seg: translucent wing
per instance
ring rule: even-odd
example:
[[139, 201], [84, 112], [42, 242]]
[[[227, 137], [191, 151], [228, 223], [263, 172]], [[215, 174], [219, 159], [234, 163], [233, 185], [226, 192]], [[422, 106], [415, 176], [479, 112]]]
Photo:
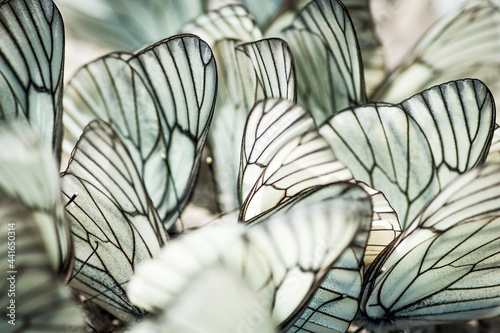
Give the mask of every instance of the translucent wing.
[[80, 309], [76, 300], [65, 285], [63, 279], [53, 268], [51, 254], [47, 250], [50, 245], [43, 236], [44, 230], [38, 223], [40, 219], [37, 212], [14, 200], [7, 200], [3, 197], [0, 201], [0, 244], [3, 250], [0, 256], [1, 280], [0, 286], [1, 294], [0, 299], [2, 320], [0, 322], [0, 331], [5, 332], [38, 332], [45, 331], [65, 333], [69, 331], [74, 332], [85, 332], [85, 323]]
[[342, 2], [346, 8], [353, 23], [356, 33], [362, 56], [364, 76], [367, 93], [369, 96], [373, 90], [383, 79], [385, 74], [385, 62], [381, 44], [375, 32], [375, 24], [370, 9], [370, 0], [343, 0]]
[[491, 146], [487, 156], [486, 162], [492, 162], [499, 163], [500, 161], [500, 130], [498, 127], [494, 132], [494, 133]]
[[296, 84], [291, 53], [286, 44], [281, 39], [271, 38], [242, 44], [232, 40], [219, 41], [214, 50], [220, 70], [217, 101], [212, 128], [209, 134], [209, 139], [212, 153], [214, 157], [214, 170], [220, 195], [219, 200], [222, 207], [225, 211], [239, 209], [240, 205], [237, 192], [237, 183], [239, 166], [238, 162], [241, 154], [241, 143], [247, 116], [256, 101], [266, 97], [275, 97], [296, 99], [295, 88]]
[[336, 158], [328, 144], [320, 134], [312, 116], [302, 107], [287, 100], [275, 99], [267, 99], [256, 104], [249, 115], [245, 129], [242, 147], [239, 177], [239, 188], [242, 207], [240, 214], [240, 220], [247, 221], [266, 213], [285, 203], [293, 197], [318, 185], [322, 185], [337, 181], [344, 181], [352, 179], [350, 171], [340, 162]]
[[186, 24], [181, 30], [186, 33], [191, 33], [197, 35], [201, 38], [209, 45], [213, 48], [219, 41], [228, 39], [237, 40], [244, 42], [250, 42], [262, 39], [263, 37], [252, 16], [247, 11], [245, 7], [235, 4], [231, 4], [217, 9], [209, 11], [204, 14], [199, 16], [194, 20]]
[[181, 332], [190, 333], [201, 332], [214, 333], [225, 332], [229, 333], [236, 332], [271, 333], [276, 332], [275, 327], [270, 318], [269, 314], [262, 301], [242, 277], [219, 265], [215, 265], [203, 271], [191, 281], [187, 285], [185, 289], [168, 309], [155, 319], [142, 322], [132, 329], [130, 333], [167, 332]]
[[500, 268], [499, 248], [500, 220], [500, 165], [492, 164], [474, 169], [460, 176], [439, 194], [413, 223], [388, 249], [372, 269], [368, 271], [360, 309], [359, 318], [369, 325], [391, 329], [434, 323], [449, 323], [496, 316], [500, 313], [500, 290], [497, 279]]
[[[464, 80], [444, 84], [414, 96], [403, 102], [398, 106], [382, 105], [361, 107], [343, 112], [329, 119], [321, 129], [321, 133], [331, 145], [339, 159], [351, 169], [356, 178], [383, 192], [397, 213], [403, 229], [410, 223], [427, 203], [438, 193], [441, 188], [461, 173], [484, 161], [492, 134], [493, 124], [493, 106], [491, 96], [483, 84], [476, 80]], [[449, 142], [453, 139], [454, 145]]]
[[[0, 87], [2, 94], [0, 101], [0, 119], [12, 119], [17, 118], [25, 120], [36, 130], [44, 141], [51, 145], [58, 159], [60, 155], [62, 135], [62, 117], [61, 100], [64, 54], [64, 31], [62, 19], [57, 8], [51, 0], [37, 0], [33, 1], [19, 0], [1, 1], [0, 6], [0, 48]], [[12, 108], [13, 103], [18, 106]]]
[[500, 11], [498, 5], [489, 0], [480, 0], [478, 1], [468, 1], [466, 5], [440, 19], [422, 38], [410, 53], [404, 57], [404, 62], [392, 72], [378, 88], [370, 99], [391, 102], [398, 102], [407, 96], [418, 92], [440, 83], [469, 77], [481, 79], [493, 91], [495, 96], [499, 96], [498, 76], [500, 72], [500, 36], [498, 32], [500, 28]]
[[321, 124], [328, 116], [332, 115], [345, 108], [364, 103], [366, 99], [360, 51], [353, 25], [346, 10], [342, 4], [335, 0], [318, 0], [312, 2], [301, 11], [290, 27], [283, 32], [283, 37], [287, 42], [295, 58], [298, 81], [298, 101], [311, 111], [317, 123]]
[[121, 54], [112, 54], [91, 63], [81, 69], [69, 83], [65, 100], [65, 125], [68, 143], [65, 147], [71, 147], [83, 128], [93, 119], [101, 119], [110, 123], [119, 134], [130, 152], [156, 208], [165, 225], [170, 228], [185, 205], [192, 189], [212, 115], [215, 99], [217, 78], [214, 58], [209, 47], [197, 37], [192, 35], [179, 35], [157, 43], [133, 55]]
[[143, 260], [149, 258], [163, 246], [167, 239], [167, 234], [148, 196], [139, 174], [126, 148], [116, 133], [105, 122], [95, 121], [87, 127], [73, 152], [66, 171], [62, 175], [62, 188], [74, 238], [76, 262], [76, 276], [70, 283], [75, 289], [88, 296], [105, 309], [119, 318], [125, 320], [142, 316], [144, 311], [130, 304], [124, 291], [124, 284], [128, 282], [137, 264]]
[[121, 50], [132, 51], [149, 44], [175, 34], [183, 24], [201, 14], [205, 9], [205, 1], [195, 0], [178, 1], [174, 0], [150, 0], [142, 1], [126, 0], [122, 1], [110, 0], [90, 0], [83, 3], [68, 1], [62, 1], [60, 6], [67, 21], [73, 22], [67, 27], [78, 37], [99, 43], [113, 50]]
[[169, 306], [173, 300], [195, 276], [215, 262], [219, 262], [242, 275], [262, 297], [276, 324], [283, 328], [290, 325], [301, 312], [310, 297], [331, 265], [349, 244], [357, 231], [369, 223], [371, 216], [371, 207], [369, 198], [365, 192], [355, 185], [347, 183], [337, 183], [317, 190], [327, 192], [331, 200], [297, 208], [292, 207], [281, 215], [274, 215], [267, 220], [248, 228], [238, 225], [231, 225], [206, 227], [180, 237], [168, 247], [154, 260], [146, 263], [138, 269], [128, 288], [130, 298], [138, 305], [150, 311], [158, 311]]
[[28, 125], [18, 122], [11, 122], [0, 126], [0, 179], [0, 202], [4, 200], [16, 200], [30, 210], [30, 223], [37, 223], [37, 228], [42, 229], [41, 236], [47, 247], [47, 254], [52, 270], [64, 276], [71, 274], [73, 262], [73, 253], [69, 226], [66, 219], [62, 202], [58, 174], [58, 166], [48, 143], [42, 142]]

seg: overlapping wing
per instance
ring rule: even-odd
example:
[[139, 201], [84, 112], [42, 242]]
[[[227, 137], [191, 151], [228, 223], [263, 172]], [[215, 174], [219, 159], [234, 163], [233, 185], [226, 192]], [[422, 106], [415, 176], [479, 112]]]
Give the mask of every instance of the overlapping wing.
[[71, 282], [72, 287], [91, 298], [91, 300], [119, 318], [126, 320], [142, 316], [144, 311], [130, 304], [126, 296], [124, 289], [138, 263], [158, 252], [167, 240], [167, 234], [155, 210], [143, 184], [139, 174], [124, 144], [110, 126], [101, 121], [94, 121], [87, 127], [73, 152], [66, 171], [62, 175], [62, 189], [74, 239], [76, 262], [76, 276]]
[[231, 225], [206, 227], [180, 237], [163, 251], [155, 260], [147, 262], [138, 269], [128, 288], [129, 296], [132, 301], [150, 311], [156, 312], [168, 307], [175, 298], [195, 276], [216, 261], [242, 275], [262, 297], [276, 324], [283, 328], [292, 324], [300, 314], [315, 290], [330, 267], [347, 247], [358, 230], [367, 226], [371, 218], [371, 206], [369, 196], [357, 185], [346, 183], [337, 183], [319, 189], [315, 194], [322, 190], [330, 200], [295, 208], [290, 206], [285, 210], [256, 225], [246, 228], [241, 225]]
[[19, 119], [26, 120], [38, 133], [43, 141], [51, 145], [58, 160], [61, 152], [62, 128], [62, 114], [61, 101], [64, 55], [64, 29], [61, 16], [57, 8], [51, 0], [10, 0], [0, 2], [0, 69], [0, 88], [2, 92], [0, 99], [0, 119]]
[[319, 185], [323, 185], [337, 181], [347, 181], [352, 179], [351, 172], [336, 158], [328, 144], [320, 134], [314, 120], [307, 110], [302, 107], [287, 100], [277, 99], [267, 99], [256, 104], [249, 115], [246, 126], [242, 146], [239, 179], [239, 191], [242, 208], [240, 214], [240, 220], [247, 221], [267, 213], [271, 210], [277, 209], [295, 196]]
[[405, 230], [368, 272], [360, 309], [359, 317], [361, 321], [390, 329], [433, 323], [444, 323], [464, 321], [495, 316], [500, 312], [500, 289], [497, 278], [500, 271], [500, 255], [498, 250], [500, 241], [500, 164], [491, 164], [476, 168], [460, 176], [440, 193], [429, 205], [409, 228]]
[[366, 100], [362, 64], [359, 47], [353, 25], [345, 8], [338, 0], [318, 0], [312, 2], [302, 10], [289, 28], [283, 31], [283, 37], [287, 42], [294, 56], [298, 80], [297, 85], [298, 101], [306, 107], [313, 115], [317, 123], [321, 124], [328, 117], [348, 107], [363, 104]]
[[493, 133], [494, 119], [493, 112], [494, 104], [487, 88], [478, 80], [461, 80], [440, 85], [416, 95], [397, 105], [369, 105], [345, 111], [329, 119], [321, 128], [321, 133], [330, 144], [338, 158], [350, 168], [356, 178], [383, 192], [397, 213], [403, 230], [438, 192], [445, 185], [460, 174], [485, 160]]
[[469, 1], [463, 6], [455, 11], [449, 13], [435, 24], [421, 39], [410, 53], [403, 58], [404, 62], [392, 71], [374, 93], [370, 100], [382, 100], [388, 102], [397, 102], [411, 95], [440, 83], [465, 78], [476, 78], [482, 80], [493, 92], [496, 97], [500, 96], [497, 81], [500, 71], [500, 36], [498, 32], [500, 28], [500, 7], [491, 0], [480, 0], [478, 1]]
[[211, 51], [207, 44], [194, 35], [178, 35], [155, 44], [133, 55], [125, 54], [112, 54], [91, 63], [81, 69], [69, 83], [64, 103], [66, 136], [68, 142], [65, 146], [71, 148], [85, 126], [93, 119], [101, 119], [110, 123], [124, 141], [140, 173], [149, 194], [160, 216], [167, 227], [171, 226], [184, 207], [191, 192], [212, 116], [215, 100], [217, 81], [215, 62]]

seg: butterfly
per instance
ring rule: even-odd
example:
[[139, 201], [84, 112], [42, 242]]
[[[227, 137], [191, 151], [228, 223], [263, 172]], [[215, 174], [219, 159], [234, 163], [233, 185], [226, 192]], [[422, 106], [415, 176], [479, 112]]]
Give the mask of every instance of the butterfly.
[[214, 264], [218, 263], [242, 276], [260, 296], [276, 325], [282, 328], [294, 322], [332, 264], [349, 244], [359, 228], [368, 228], [372, 216], [370, 196], [357, 185], [344, 182], [337, 183], [317, 187], [302, 195], [302, 200], [298, 200], [260, 222], [248, 227], [238, 224], [209, 225], [181, 236], [174, 240], [155, 258], [138, 267], [127, 288], [128, 294], [132, 302], [151, 312], [160, 312], [168, 308], [178, 296], [200, 272]]
[[112, 53], [83, 66], [69, 82], [65, 92], [64, 106], [65, 122], [65, 137], [64, 148], [68, 155], [85, 127], [93, 119], [101, 119], [111, 124], [124, 141], [131, 155], [157, 211], [166, 227], [177, 232], [183, 228], [174, 224], [187, 202], [193, 188], [203, 149], [213, 112], [217, 86], [217, 77], [215, 61], [209, 46], [196, 36], [184, 34], [171, 37], [156, 43], [134, 54], [126, 53]]
[[1, 332], [27, 332], [43, 330], [54, 332], [84, 331], [85, 325], [84, 318], [78, 301], [66, 285], [66, 280], [72, 271], [72, 244], [67, 221], [64, 214], [58, 179], [58, 169], [50, 143], [44, 141], [25, 123], [18, 120], [0, 124], [0, 141], [3, 148], [0, 153], [0, 227], [2, 234], [0, 242], [4, 250], [1, 255], [2, 281], [0, 285], [2, 293], [0, 297], [2, 319], [0, 326]]
[[19, 119], [28, 123], [37, 131], [42, 140], [50, 144], [58, 161], [60, 160], [62, 133], [62, 109], [61, 105], [64, 56], [64, 29], [61, 16], [57, 8], [51, 0], [26, 1], [22, 0], [10, 0], [0, 3], [0, 47], [2, 51], [0, 55], [0, 85], [2, 92], [0, 99], [0, 119], [5, 120]]

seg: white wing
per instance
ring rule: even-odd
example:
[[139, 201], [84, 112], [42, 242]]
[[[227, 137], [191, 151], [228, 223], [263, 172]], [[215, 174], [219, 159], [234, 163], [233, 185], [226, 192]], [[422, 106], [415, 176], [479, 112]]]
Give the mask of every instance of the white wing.
[[87, 127], [72, 154], [68, 167], [62, 175], [62, 188], [74, 238], [76, 262], [76, 276], [71, 282], [72, 287], [91, 298], [91, 300], [119, 318], [126, 320], [144, 315], [144, 311], [130, 304], [124, 291], [124, 284], [128, 282], [137, 264], [157, 252], [167, 239], [167, 235], [148, 196], [139, 174], [126, 148], [116, 133], [104, 122], [94, 121]]
[[[5, 332], [57, 332], [64, 333], [69, 331], [74, 332], [85, 332], [85, 323], [80, 309], [76, 300], [65, 285], [62, 277], [54, 270], [51, 255], [47, 250], [51, 246], [43, 236], [45, 230], [39, 225], [40, 218], [39, 213], [29, 207], [24, 206], [19, 202], [2, 198], [0, 202], [0, 245], [3, 250], [0, 255], [1, 263], [0, 302], [2, 319], [0, 323], [0, 331]], [[49, 217], [50, 222], [56, 222]]]
[[67, 26], [75, 36], [94, 42], [96, 42], [113, 50], [132, 51], [177, 33], [179, 29], [183, 24], [201, 14], [206, 8], [205, 1], [197, 0], [186, 0], [182, 1], [172, 0], [146, 0], [142, 1], [126, 0], [121, 1], [109, 0], [89, 0], [84, 3], [69, 1], [59, 1], [61, 10], [66, 20], [73, 23]]
[[439, 194], [413, 223], [408, 229], [404, 231], [367, 273], [359, 315], [359, 319], [367, 325], [387, 329], [402, 329], [409, 326], [426, 325], [430, 323], [444, 323], [465, 321], [496, 316], [500, 313], [500, 290], [497, 277], [500, 273], [500, 256], [498, 251], [500, 244], [500, 165], [492, 164], [474, 169], [460, 176]]
[[31, 219], [37, 223], [44, 241], [47, 246], [47, 254], [53, 270], [65, 276], [71, 274], [73, 262], [73, 252], [69, 227], [65, 215], [60, 190], [58, 173], [59, 169], [49, 144], [40, 140], [28, 125], [17, 122], [10, 122], [0, 126], [0, 178], [0, 202], [4, 200], [16, 200], [32, 212]]
[[348, 107], [365, 103], [366, 98], [360, 51], [353, 25], [345, 8], [341, 3], [335, 0], [319, 0], [310, 3], [299, 14], [291, 26], [283, 32], [283, 37], [287, 42], [294, 56], [298, 80], [297, 85], [298, 101], [306, 107], [313, 115], [317, 123], [321, 124], [326, 118]]
[[500, 73], [500, 36], [498, 32], [500, 28], [500, 9], [494, 0], [480, 0], [476, 1], [469, 1], [461, 8], [449, 13], [437, 22], [421, 39], [410, 53], [403, 58], [404, 62], [391, 72], [369, 100], [381, 100], [389, 102], [398, 102], [407, 96], [418, 92], [440, 83], [465, 78], [476, 78], [482, 80], [493, 92], [498, 99], [500, 90], [497, 79]]
[[72, 147], [86, 125], [93, 119], [101, 119], [110, 123], [119, 134], [130, 152], [145, 184], [148, 192], [165, 225], [170, 228], [185, 205], [192, 190], [213, 111], [215, 100], [217, 78], [214, 58], [209, 47], [197, 37], [192, 35], [179, 35], [157, 43], [133, 55], [123, 54], [112, 54], [91, 63], [81, 69], [69, 83], [64, 100], [66, 137], [68, 142], [65, 146]]
[[371, 218], [371, 205], [368, 195], [358, 186], [347, 183], [336, 183], [310, 192], [321, 197], [327, 197], [331, 200], [289, 209], [249, 228], [245, 228], [241, 225], [209, 226], [182, 236], [172, 243], [155, 259], [146, 263], [139, 268], [128, 287], [129, 298], [136, 304], [150, 311], [157, 312], [167, 308], [188, 283], [203, 270], [217, 262], [241, 274], [262, 297], [276, 324], [285, 327], [292, 324], [296, 317], [300, 314], [328, 269], [350, 243], [359, 228], [366, 228]]
[[236, 209], [240, 207], [237, 191], [237, 183], [239, 166], [238, 162], [241, 154], [241, 142], [247, 116], [256, 101], [266, 97], [275, 97], [296, 99], [295, 88], [295, 78], [291, 53], [286, 44], [281, 39], [271, 38], [243, 44], [230, 40], [219, 41], [214, 50], [220, 71], [217, 100], [212, 127], [209, 136], [210, 145], [214, 158], [214, 165], [215, 177], [220, 194], [219, 201], [225, 211]]
[[[64, 56], [64, 31], [62, 19], [57, 8], [51, 0], [10, 0], [0, 2], [0, 51], [0, 88], [2, 92], [0, 99], [0, 119], [10, 119], [19, 118], [27, 121], [39, 134], [44, 141], [51, 145], [58, 159], [60, 155], [62, 135], [62, 117], [61, 100]], [[16, 108], [12, 108], [13, 104], [17, 104]], [[9, 89], [12, 94], [5, 92]]]
[[275, 326], [272, 322], [269, 314], [262, 301], [242, 277], [227, 269], [218, 265], [204, 270], [188, 284], [169, 308], [156, 318], [144, 321], [132, 328], [131, 333], [137, 333], [160, 332], [164, 333], [171, 332], [195, 333], [199, 332], [214, 333], [232, 333], [236, 332], [271, 333], [276, 332]]
[[388, 105], [369, 105], [345, 111], [329, 119], [321, 128], [321, 133], [330, 144], [335, 153], [352, 171], [356, 178], [383, 192], [397, 213], [403, 230], [438, 192], [440, 188], [468, 169], [483, 162], [492, 134], [494, 123], [492, 95], [479, 80], [464, 80], [443, 84], [408, 99], [398, 106]]
[[328, 144], [319, 133], [318, 129], [312, 117], [306, 109], [287, 100], [275, 99], [267, 99], [256, 104], [249, 115], [245, 129], [242, 145], [239, 179], [239, 191], [242, 204], [240, 215], [241, 221], [247, 221], [267, 213], [271, 210], [277, 209], [293, 197], [318, 185], [322, 185], [337, 181], [346, 181], [352, 179], [350, 171], [336, 158]]

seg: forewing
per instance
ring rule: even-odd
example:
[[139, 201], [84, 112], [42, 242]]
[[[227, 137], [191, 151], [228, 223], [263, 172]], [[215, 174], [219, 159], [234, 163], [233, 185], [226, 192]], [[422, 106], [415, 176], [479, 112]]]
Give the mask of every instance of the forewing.
[[283, 32], [283, 36], [295, 57], [295, 63], [298, 80], [297, 85], [298, 101], [311, 111], [317, 123], [321, 124], [326, 118], [348, 107], [363, 104], [366, 100], [362, 66], [360, 52], [354, 28], [345, 8], [341, 3], [335, 0], [318, 0], [311, 3], [301, 10], [292, 25]]
[[495, 316], [499, 314], [500, 292], [497, 278], [500, 268], [500, 256], [498, 252], [500, 241], [500, 167], [497, 163], [476, 168], [460, 176], [440, 193], [426, 208], [410, 228], [401, 234], [398, 239], [383, 255], [368, 275], [363, 295], [360, 316], [369, 322], [381, 321], [386, 325], [390, 325], [389, 320], [397, 327], [405, 324], [416, 325], [465, 321]]
[[142, 316], [144, 311], [130, 304], [124, 291], [124, 285], [128, 282], [134, 271], [136, 265], [144, 259], [149, 258], [165, 244], [167, 235], [147, 193], [139, 174], [126, 148], [118, 136], [109, 125], [100, 121], [94, 121], [86, 128], [73, 153], [67, 169], [62, 175], [62, 188], [67, 210], [70, 219], [74, 241], [76, 261], [76, 274], [70, 285], [119, 318], [126, 320]]
[[267, 99], [256, 104], [248, 117], [243, 140], [240, 164], [239, 183], [240, 198], [243, 203], [240, 215], [240, 220], [247, 221], [260, 215], [283, 204], [296, 195], [304, 192], [318, 185], [323, 185], [337, 181], [344, 181], [352, 179], [350, 171], [340, 162], [336, 158], [328, 144], [319, 133], [314, 120], [305, 108], [286, 100], [276, 99]]
[[[19, 0], [11, 0], [0, 3], [0, 62], [0, 86], [2, 93], [0, 100], [0, 119], [12, 119], [16, 118], [26, 120], [39, 134], [42, 140], [52, 146], [56, 157], [60, 158], [62, 134], [62, 115], [61, 100], [64, 54], [64, 29], [61, 16], [57, 8], [51, 0], [37, 0], [33, 1]], [[12, 104], [17, 104], [17, 110], [13, 112]]]

